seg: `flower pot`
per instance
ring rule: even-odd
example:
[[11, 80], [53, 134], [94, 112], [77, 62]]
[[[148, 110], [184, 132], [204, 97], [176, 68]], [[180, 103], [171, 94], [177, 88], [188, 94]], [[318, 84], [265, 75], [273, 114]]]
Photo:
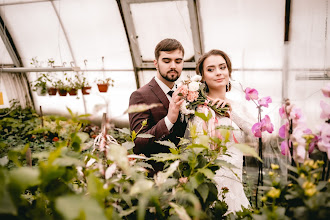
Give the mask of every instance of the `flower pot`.
[[107, 92], [109, 85], [110, 84], [97, 84], [98, 88], [100, 92]]
[[58, 90], [54, 87], [50, 87], [48, 90], [48, 94], [51, 96], [52, 96], [56, 95], [57, 91]]
[[77, 89], [71, 88], [68, 93], [69, 93], [70, 96], [74, 96], [77, 95]]
[[59, 95], [62, 96], [66, 96], [67, 94], [67, 90], [65, 89], [58, 89]]
[[91, 87], [90, 86], [88, 87], [83, 87], [82, 90], [82, 94], [86, 95], [90, 94]]

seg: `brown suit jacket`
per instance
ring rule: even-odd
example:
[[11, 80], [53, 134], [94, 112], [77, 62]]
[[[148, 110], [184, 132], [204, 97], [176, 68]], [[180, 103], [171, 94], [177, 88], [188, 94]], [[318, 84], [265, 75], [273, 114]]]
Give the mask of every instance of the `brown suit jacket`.
[[147, 156], [158, 153], [165, 152], [169, 152], [168, 147], [155, 143], [155, 141], [164, 140], [169, 140], [177, 145], [181, 139], [178, 138], [183, 137], [186, 127], [186, 123], [181, 121], [179, 115], [178, 119], [170, 131], [169, 132], [167, 128], [164, 119], [167, 114], [169, 106], [169, 100], [157, 83], [154, 78], [150, 82], [139, 89], [132, 93], [130, 98], [129, 105], [140, 104], [148, 104], [159, 103], [163, 106], [156, 107], [149, 110], [143, 112], [133, 113], [129, 114], [130, 129], [137, 132], [140, 128], [143, 120], [147, 119], [147, 125], [140, 132], [140, 134], [145, 133], [150, 134], [154, 136], [153, 138], [136, 138], [134, 142], [135, 142], [135, 146], [133, 150], [135, 154], [139, 154], [143, 153]]

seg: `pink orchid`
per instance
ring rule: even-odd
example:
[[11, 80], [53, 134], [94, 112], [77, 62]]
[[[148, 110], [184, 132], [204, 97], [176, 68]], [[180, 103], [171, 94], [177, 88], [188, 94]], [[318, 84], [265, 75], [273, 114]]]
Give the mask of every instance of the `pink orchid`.
[[281, 126], [279, 130], [279, 136], [284, 139], [287, 138], [288, 134], [288, 129], [289, 123], [285, 123], [287, 124]]
[[330, 84], [329, 82], [326, 86], [321, 89], [322, 92], [324, 96], [329, 98], [330, 96]]
[[306, 156], [306, 151], [304, 146], [300, 145], [298, 145], [293, 153], [294, 153], [294, 157], [296, 162], [301, 163], [303, 163], [307, 158], [308, 160], [308, 153]]
[[279, 110], [280, 117], [283, 119], [287, 118], [286, 117], [285, 104], [283, 104], [281, 108]]
[[294, 107], [293, 107], [290, 112], [289, 118], [290, 117], [292, 119], [294, 124], [298, 123], [303, 121], [303, 117], [302, 110], [300, 108]]
[[328, 156], [329, 161], [330, 159], [330, 125], [329, 123], [325, 123], [321, 126], [320, 135], [320, 139], [318, 143], [318, 147], [320, 151], [326, 152]]
[[330, 105], [325, 102], [321, 100], [320, 104], [322, 111], [320, 117], [322, 119], [330, 119]]
[[261, 127], [262, 125], [261, 131], [266, 131], [270, 133], [272, 133], [274, 129], [274, 127], [270, 120], [270, 117], [268, 115], [264, 115], [266, 116], [261, 120]]
[[252, 89], [248, 87], [245, 89], [245, 92], [246, 96], [245, 96], [248, 101], [252, 99], [257, 100], [258, 98], [258, 92], [257, 90], [252, 88]]
[[259, 100], [258, 101], [259, 105], [261, 106], [268, 107], [268, 104], [273, 102], [272, 101], [272, 100], [270, 96], [266, 96], [268, 97], [264, 97]]
[[[287, 140], [283, 140], [285, 141], [282, 141], [281, 146], [281, 151], [282, 155], [287, 155], [289, 151], [288, 141]], [[290, 142], [289, 143], [290, 145]]]
[[255, 137], [261, 138], [261, 123], [257, 122], [259, 123], [257, 123], [253, 125], [251, 131], [252, 129], [252, 133], [253, 133]]

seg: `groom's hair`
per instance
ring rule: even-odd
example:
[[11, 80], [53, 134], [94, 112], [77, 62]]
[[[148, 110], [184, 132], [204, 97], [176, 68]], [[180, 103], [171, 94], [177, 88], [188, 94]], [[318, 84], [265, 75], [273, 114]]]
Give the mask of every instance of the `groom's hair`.
[[213, 55], [217, 55], [221, 56], [225, 59], [227, 67], [229, 71], [229, 76], [231, 79], [232, 67], [231, 61], [229, 57], [226, 53], [222, 51], [217, 49], [214, 49], [210, 51], [201, 56], [198, 61], [196, 67], [196, 73], [202, 76], [203, 76], [203, 68], [205, 59]]
[[178, 40], [174, 39], [166, 38], [158, 43], [156, 47], [154, 52], [155, 54], [155, 59], [158, 60], [159, 56], [161, 51], [173, 51], [178, 49], [183, 52], [182, 53], [183, 57], [184, 55], [184, 49], [182, 45]]

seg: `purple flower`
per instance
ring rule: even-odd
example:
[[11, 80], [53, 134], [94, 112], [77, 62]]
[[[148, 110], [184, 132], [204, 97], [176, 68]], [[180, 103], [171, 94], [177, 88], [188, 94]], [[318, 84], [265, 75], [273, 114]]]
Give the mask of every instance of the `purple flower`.
[[329, 82], [326, 86], [321, 89], [322, 92], [324, 96], [329, 98], [330, 96], [330, 84]]
[[245, 89], [245, 93], [246, 95], [245, 97], [247, 101], [248, 99], [248, 101], [252, 99], [257, 100], [258, 98], [258, 92], [257, 90], [252, 88], [252, 89], [248, 87]]
[[259, 105], [261, 106], [268, 107], [268, 104], [273, 102], [272, 101], [272, 100], [270, 96], [266, 96], [268, 97], [264, 97], [259, 100], [258, 101]]
[[322, 111], [320, 117], [322, 119], [329, 119], [330, 117], [330, 105], [329, 105], [325, 102], [321, 100], [320, 104]]
[[268, 115], [264, 115], [266, 116], [261, 120], [261, 127], [262, 125], [261, 131], [266, 131], [270, 133], [272, 133], [274, 129], [274, 127], [270, 120], [270, 117]]
[[255, 137], [257, 137], [261, 138], [261, 123], [257, 122], [259, 123], [257, 123], [252, 126], [252, 133], [253, 133]]

